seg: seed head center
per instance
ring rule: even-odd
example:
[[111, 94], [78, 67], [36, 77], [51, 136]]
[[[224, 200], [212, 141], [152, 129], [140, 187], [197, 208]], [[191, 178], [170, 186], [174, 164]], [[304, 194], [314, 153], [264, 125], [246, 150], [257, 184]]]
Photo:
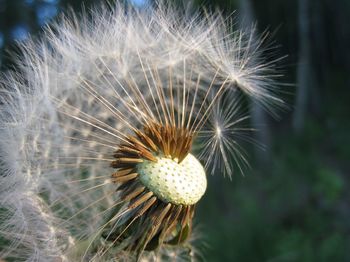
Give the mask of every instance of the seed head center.
[[147, 160], [137, 165], [137, 172], [139, 173], [140, 181], [159, 198], [165, 202], [167, 202], [179, 205], [192, 205], [198, 202], [205, 192], [207, 184], [206, 175], [203, 167], [197, 159], [189, 153], [180, 164], [175, 160], [163, 156], [157, 157], [157, 161], [149, 161]]

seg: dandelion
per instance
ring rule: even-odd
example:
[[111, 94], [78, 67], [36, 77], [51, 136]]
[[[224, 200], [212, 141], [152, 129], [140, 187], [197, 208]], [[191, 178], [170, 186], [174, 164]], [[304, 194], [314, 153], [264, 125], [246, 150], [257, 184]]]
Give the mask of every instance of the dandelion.
[[185, 255], [193, 259], [197, 252], [191, 241], [192, 221], [196, 205], [205, 192], [207, 186], [206, 173], [217, 171], [232, 175], [234, 169], [231, 162], [235, 159], [247, 160], [241, 155], [235, 136], [241, 130], [235, 126], [245, 119], [237, 114], [239, 107], [238, 93], [245, 93], [264, 104], [279, 102], [272, 90], [273, 64], [261, 63], [260, 42], [252, 42], [251, 32], [233, 31], [232, 24], [218, 13], [208, 14], [195, 13], [182, 15], [181, 11], [169, 5], [158, 3], [156, 7], [148, 7], [141, 10], [131, 8], [125, 9], [118, 4], [112, 8], [105, 7], [79, 18], [69, 15], [47, 29], [41, 40], [31, 40], [21, 46], [23, 54], [18, 63], [17, 71], [5, 73], [1, 78], [0, 115], [0, 222], [1, 258], [19, 261], [80, 261], [135, 260], [180, 259]]
[[244, 150], [239, 142], [248, 141], [246, 142], [257, 143], [250, 135], [253, 130], [246, 121], [249, 120], [249, 116], [243, 108], [245, 104], [241, 95], [231, 91], [224, 91], [224, 93], [218, 100], [213, 108], [204, 128], [198, 134], [198, 140], [202, 141], [200, 142], [201, 149], [198, 158], [201, 159], [205, 162], [205, 169], [212, 174], [219, 173], [232, 177], [235, 167], [243, 174], [244, 167], [250, 167]]

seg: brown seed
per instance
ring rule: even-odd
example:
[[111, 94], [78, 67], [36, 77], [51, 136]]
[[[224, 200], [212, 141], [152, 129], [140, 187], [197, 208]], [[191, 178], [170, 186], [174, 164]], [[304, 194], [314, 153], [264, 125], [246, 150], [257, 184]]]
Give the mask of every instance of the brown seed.
[[133, 179], [137, 177], [138, 175], [138, 173], [133, 173], [123, 176], [115, 177], [113, 180], [113, 182], [117, 182], [122, 183]]

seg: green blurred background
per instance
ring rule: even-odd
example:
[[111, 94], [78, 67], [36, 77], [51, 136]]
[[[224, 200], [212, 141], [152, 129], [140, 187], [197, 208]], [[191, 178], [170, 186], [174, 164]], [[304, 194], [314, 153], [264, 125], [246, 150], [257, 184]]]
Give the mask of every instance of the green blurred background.
[[[282, 96], [290, 108], [279, 113], [280, 119], [273, 118], [257, 106], [253, 106], [252, 126], [259, 126], [259, 131], [254, 134], [256, 140], [265, 145], [265, 150], [258, 149], [255, 145], [247, 145], [246, 149], [250, 156], [251, 169], [246, 169], [243, 176], [238, 172], [233, 176], [232, 181], [217, 174], [209, 177], [209, 187], [204, 199], [200, 202], [196, 218], [201, 239], [198, 243], [207, 261], [350, 261], [350, 195], [349, 191], [350, 159], [350, 77], [350, 0], [205, 0], [193, 1], [195, 5], [221, 9], [225, 15], [230, 15], [236, 9], [237, 24], [244, 28], [255, 22], [259, 32], [270, 31], [277, 56], [289, 55], [282, 62], [284, 75], [279, 82], [293, 84], [283, 88]], [[1, 71], [12, 67], [13, 57], [9, 52], [16, 50], [14, 42], [26, 40], [29, 35], [40, 34], [42, 27], [63, 10], [70, 6], [79, 12], [83, 4], [88, 8], [102, 1], [54, 0], [0, 0], [0, 59]], [[152, 4], [152, 0], [134, 0], [133, 3], [141, 8], [145, 5]]]

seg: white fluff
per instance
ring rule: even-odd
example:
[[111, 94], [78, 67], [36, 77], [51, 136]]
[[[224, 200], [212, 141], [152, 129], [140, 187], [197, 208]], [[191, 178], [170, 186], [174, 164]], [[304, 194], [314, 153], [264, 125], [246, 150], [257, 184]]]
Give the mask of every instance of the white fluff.
[[[87, 15], [77, 18], [72, 15], [62, 18], [52, 27], [46, 29], [41, 41], [30, 41], [21, 46], [23, 53], [18, 62], [18, 70], [1, 76], [0, 100], [0, 258], [30, 261], [77, 261], [85, 254], [85, 258], [97, 258], [84, 248], [103, 221], [104, 211], [118, 201], [118, 195], [113, 193], [114, 187], [108, 178], [113, 171], [109, 166], [113, 153], [126, 135], [132, 133], [132, 127], [138, 127], [150, 119], [164, 120], [167, 112], [162, 111], [161, 103], [171, 104], [169, 96], [161, 94], [169, 91], [169, 85], [173, 85], [177, 114], [188, 118], [197, 123], [199, 131], [214, 107], [214, 103], [225, 90], [240, 90], [263, 103], [278, 101], [272, 90], [273, 65], [261, 63], [259, 43], [251, 42], [251, 32], [232, 31], [232, 22], [227, 22], [219, 13], [203, 16], [198, 13], [185, 14], [168, 5], [159, 4], [157, 8], [131, 9], [125, 10], [118, 4], [112, 9], [102, 8], [92, 14], [91, 20]], [[220, 155], [218, 163], [231, 174], [231, 164]], [[203, 160], [208, 162], [209, 151], [202, 151]], [[213, 111], [212, 118], [221, 111]], [[232, 145], [228, 143], [229, 150], [233, 150]], [[203, 150], [212, 150], [207, 146]]]

